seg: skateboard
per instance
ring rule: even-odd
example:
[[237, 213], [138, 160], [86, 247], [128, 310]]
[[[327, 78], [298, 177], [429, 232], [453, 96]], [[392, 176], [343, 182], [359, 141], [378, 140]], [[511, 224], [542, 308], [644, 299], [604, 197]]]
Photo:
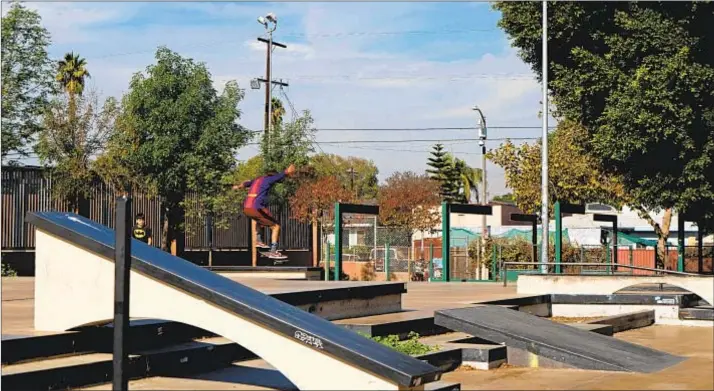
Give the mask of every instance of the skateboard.
[[274, 265], [280, 265], [289, 262], [289, 261], [288, 257], [283, 254], [281, 257], [272, 257], [268, 255], [270, 253], [266, 252], [259, 252], [261, 256], [268, 258], [272, 260]]

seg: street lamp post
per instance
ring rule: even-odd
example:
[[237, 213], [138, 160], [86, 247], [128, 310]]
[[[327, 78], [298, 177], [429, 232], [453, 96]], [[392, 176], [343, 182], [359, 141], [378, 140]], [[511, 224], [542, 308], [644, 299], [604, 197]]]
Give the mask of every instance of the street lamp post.
[[[487, 204], [487, 176], [486, 165], [487, 161], [486, 154], [486, 150], [487, 128], [486, 119], [482, 111], [478, 106], [474, 106], [473, 110], [479, 114], [479, 145], [481, 146], [482, 158], [482, 181], [481, 202], [482, 206]], [[487, 229], [487, 219], [486, 215], [482, 215], [482, 254], [481, 259], [484, 260], [486, 256], [486, 237], [488, 232]], [[481, 268], [479, 264], [478, 276], [481, 276]]]

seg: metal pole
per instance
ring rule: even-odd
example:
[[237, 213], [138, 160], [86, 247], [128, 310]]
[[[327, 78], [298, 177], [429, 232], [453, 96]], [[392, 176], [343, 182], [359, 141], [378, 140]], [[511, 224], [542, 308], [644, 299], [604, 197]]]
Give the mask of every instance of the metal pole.
[[[433, 278], [433, 254], [434, 246], [432, 242], [429, 247], [429, 277], [428, 281], [431, 281]], [[422, 244], [423, 242], [423, 237], [422, 239]]]
[[330, 246], [329, 242], [326, 242], [325, 251], [324, 271], [325, 273], [325, 281], [329, 281], [330, 279], [330, 273], [329, 275], [330, 269]]
[[341, 264], [342, 252], [342, 214], [340, 208], [340, 203], [336, 201], [334, 210], [335, 218], [335, 226], [334, 230], [335, 234], [335, 255], [334, 278], [335, 281], [340, 281]]
[[377, 253], [377, 245], [378, 225], [378, 216], [374, 216], [374, 226], [373, 231], [374, 229], [373, 248], [376, 259]]
[[[486, 169], [487, 165], [486, 150], [485, 138], [486, 120], [481, 112], [482, 122], [482, 126], [484, 129], [484, 138], [482, 141], [482, 196], [482, 205], [487, 205], [487, 173]], [[477, 274], [479, 281], [482, 277], [481, 272], [483, 261], [486, 257], [485, 250], [486, 252], [486, 243], [488, 231], [487, 228], [487, 217], [484, 213], [482, 217], [481, 251], [479, 251], [479, 261], [477, 264], [478, 269]]]
[[131, 199], [125, 196], [116, 199], [115, 261], [115, 277], [113, 335], [113, 375], [112, 390], [117, 391], [128, 390], [128, 377], [126, 371], [128, 360], [128, 343], [129, 325], [130, 293], [131, 245], [131, 239], [130, 230], [132, 226], [131, 211]]
[[684, 264], [685, 260], [684, 254], [685, 250], [684, 241], [685, 215], [679, 212], [678, 217], [678, 221], [677, 248], [678, 252], [677, 261], [677, 271], [682, 272], [684, 271]]
[[703, 221], [699, 221], [697, 225], [698, 225], [697, 230], [697, 249], [698, 269], [698, 273], [703, 273], [703, 232], [702, 227], [704, 223]]
[[272, 129], [272, 52], [273, 40], [272, 29], [269, 32], [269, 42], [267, 52], [267, 68], [266, 81], [267, 79], [266, 87], [267, 113], [267, 127], [266, 132], [269, 141], [270, 136], [270, 132]]
[[538, 253], [537, 232], [537, 221], [533, 221], [532, 226], [532, 262], [538, 262]]
[[447, 202], [442, 202], [442, 281], [450, 281], [450, 210], [449, 206]]
[[554, 204], [555, 230], [555, 261], [556, 265], [555, 270], [556, 275], [561, 273], [562, 249], [562, 217], [560, 205], [560, 201], [556, 201]]
[[543, 82], [542, 89], [542, 101], [543, 106], [542, 121], [542, 166], [541, 183], [542, 187], [541, 192], [541, 203], [542, 227], [541, 266], [541, 272], [545, 274], [548, 270], [546, 263], [548, 260], [548, 245], [549, 241], [548, 234], [549, 227], [548, 204], [548, 142], [547, 138], [548, 134], [548, 60], [547, 42], [548, 40], [547, 27], [547, 1], [543, 1], [542, 6], [542, 78]]
[[390, 254], [389, 242], [388, 240], [385, 244], [385, 250], [384, 267], [386, 279], [386, 281], [390, 281], [390, 270], [389, 272], [390, 266], [389, 268]]
[[212, 260], [213, 240], [213, 230], [212, 232], [213, 224], [213, 217], [211, 213], [207, 214], [206, 232], [208, 244], [208, 267], [212, 266]]

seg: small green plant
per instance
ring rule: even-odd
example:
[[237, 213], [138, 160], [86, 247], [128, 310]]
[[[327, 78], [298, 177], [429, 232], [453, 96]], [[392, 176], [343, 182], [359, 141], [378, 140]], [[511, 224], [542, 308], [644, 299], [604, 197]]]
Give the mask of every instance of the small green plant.
[[2, 277], [15, 277], [17, 276], [17, 272], [8, 265], [4, 263], [3, 262], [1, 273]]
[[432, 346], [424, 344], [419, 341], [419, 334], [415, 332], [410, 332], [405, 340], [400, 340], [398, 335], [393, 335], [372, 337], [371, 339], [377, 342], [400, 352], [404, 354], [413, 356], [425, 354], [439, 349], [439, 346]]

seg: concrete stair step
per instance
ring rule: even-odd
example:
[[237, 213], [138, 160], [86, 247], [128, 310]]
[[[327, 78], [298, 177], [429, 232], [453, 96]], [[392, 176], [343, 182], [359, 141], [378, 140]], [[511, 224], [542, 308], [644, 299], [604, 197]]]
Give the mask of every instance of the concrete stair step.
[[[129, 379], [136, 379], [154, 376], [172, 376], [209, 371], [229, 365], [233, 362], [255, 357], [251, 352], [224, 338], [209, 338], [130, 354], [127, 371]], [[48, 359], [3, 366], [2, 371], [3, 385], [9, 389], [44, 389], [48, 390], [74, 388], [111, 381], [112, 355], [108, 353], [91, 353], [65, 357]]]
[[709, 308], [702, 306], [703, 307], [685, 308], [680, 309], [679, 314], [679, 318], [683, 320], [695, 320], [710, 321], [714, 321], [714, 308], [709, 307]]

